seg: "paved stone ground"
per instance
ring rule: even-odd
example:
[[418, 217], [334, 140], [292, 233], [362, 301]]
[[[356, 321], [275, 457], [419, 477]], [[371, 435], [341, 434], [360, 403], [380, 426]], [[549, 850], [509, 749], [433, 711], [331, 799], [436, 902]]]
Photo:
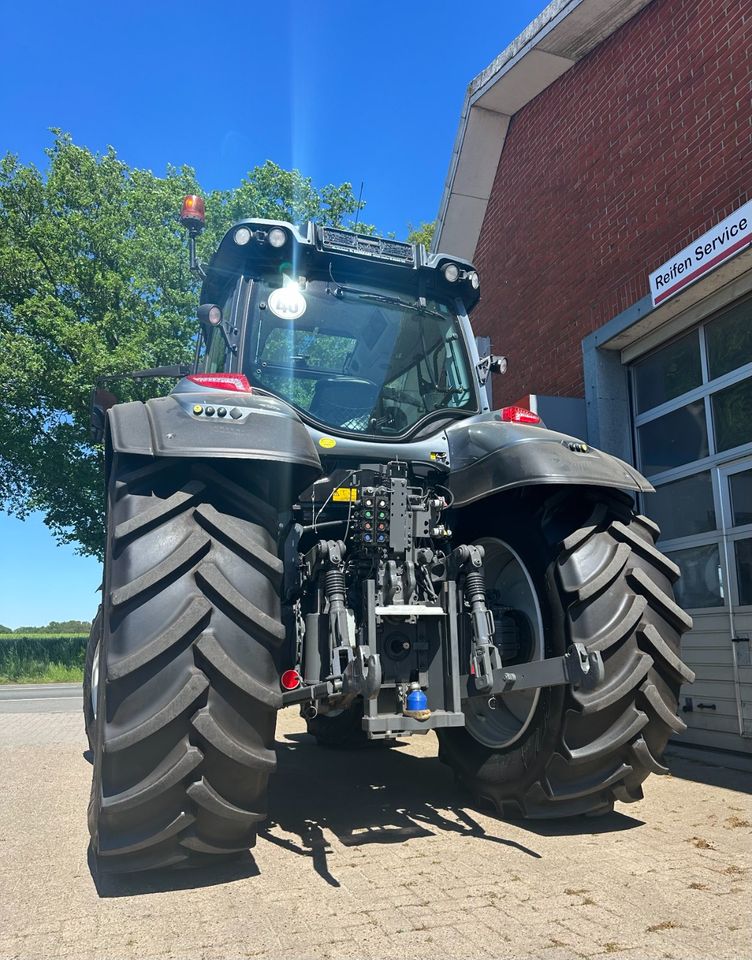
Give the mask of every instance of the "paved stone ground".
[[752, 874], [752, 776], [675, 760], [673, 777], [649, 779], [646, 799], [602, 820], [525, 827], [500, 821], [487, 810], [475, 808], [437, 759], [434, 736], [414, 738], [401, 747], [342, 753], [320, 750], [303, 732], [301, 720], [288, 710], [280, 721], [278, 773], [271, 798], [272, 818], [251, 856], [237, 865], [198, 875], [179, 873], [95, 884], [87, 865], [85, 816], [90, 775], [79, 718], [75, 714], [3, 715], [0, 719], [0, 958], [139, 958], [396, 958], [601, 958], [738, 958], [752, 956], [750, 881]]

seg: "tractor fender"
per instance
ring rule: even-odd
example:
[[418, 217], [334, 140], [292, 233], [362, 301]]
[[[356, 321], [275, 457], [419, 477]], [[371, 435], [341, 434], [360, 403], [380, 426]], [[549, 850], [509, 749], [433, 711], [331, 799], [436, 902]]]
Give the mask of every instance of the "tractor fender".
[[460, 507], [502, 491], [518, 487], [540, 484], [585, 485], [652, 493], [653, 486], [632, 466], [577, 439], [542, 427], [503, 422], [493, 415], [482, 420], [464, 421], [447, 429], [451, 468], [448, 486], [454, 495], [454, 505]]
[[[106, 433], [108, 456], [113, 452], [159, 458], [180, 458], [254, 461], [273, 487], [295, 496], [322, 474], [321, 462], [308, 432], [300, 419], [289, 405], [270, 396], [215, 390], [201, 390], [194, 392], [185, 391], [154, 399], [118, 404], [108, 409]], [[223, 417], [216, 415], [219, 409], [226, 411]], [[207, 409], [215, 411], [207, 416]]]

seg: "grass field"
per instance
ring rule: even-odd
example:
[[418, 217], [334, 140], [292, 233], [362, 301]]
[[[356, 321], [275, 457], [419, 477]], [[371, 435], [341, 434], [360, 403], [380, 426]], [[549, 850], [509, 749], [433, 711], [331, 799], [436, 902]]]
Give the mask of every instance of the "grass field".
[[0, 634], [0, 683], [63, 682], [78, 682], [82, 680], [87, 638], [87, 634], [37, 634], [24, 636], [15, 634]]

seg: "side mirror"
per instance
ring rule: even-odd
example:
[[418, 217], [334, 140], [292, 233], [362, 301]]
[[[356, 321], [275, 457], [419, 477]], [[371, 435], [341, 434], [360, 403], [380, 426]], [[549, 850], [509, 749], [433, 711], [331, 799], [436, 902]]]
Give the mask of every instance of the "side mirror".
[[121, 374], [102, 375], [98, 378], [90, 394], [90, 437], [93, 443], [99, 443], [103, 441], [106, 418], [106, 411], [121, 401], [118, 397], [102, 386], [102, 382], [130, 380], [140, 381], [156, 378], [181, 378], [191, 373], [192, 367], [181, 364], [148, 368]]

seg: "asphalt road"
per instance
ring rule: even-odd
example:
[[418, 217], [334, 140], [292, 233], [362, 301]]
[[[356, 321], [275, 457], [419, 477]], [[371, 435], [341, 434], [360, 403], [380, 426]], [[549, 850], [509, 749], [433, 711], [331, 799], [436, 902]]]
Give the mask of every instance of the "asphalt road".
[[72, 683], [64, 684], [24, 684], [0, 685], [0, 714], [38, 713], [79, 713], [82, 708], [82, 684]]

